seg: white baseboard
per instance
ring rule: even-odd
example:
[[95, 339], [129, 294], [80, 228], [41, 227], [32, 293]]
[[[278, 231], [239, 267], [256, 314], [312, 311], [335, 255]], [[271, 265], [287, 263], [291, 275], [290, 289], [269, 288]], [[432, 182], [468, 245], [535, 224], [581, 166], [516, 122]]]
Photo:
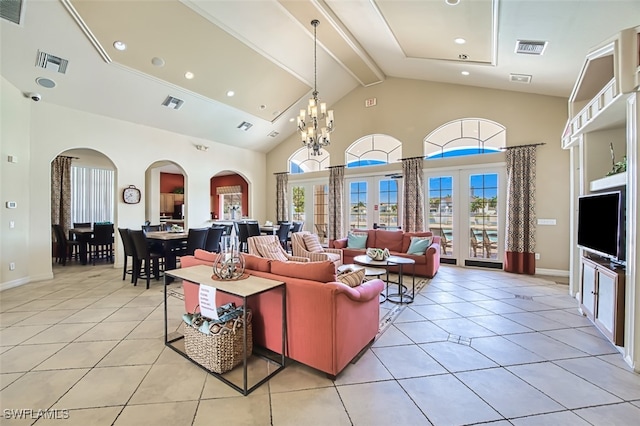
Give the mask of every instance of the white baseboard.
[[5, 290], [23, 285], [31, 282], [44, 280], [53, 279], [53, 272], [48, 274], [44, 274], [37, 276], [24, 277], [11, 281], [0, 283], [0, 292]]
[[554, 276], [561, 277], [569, 277], [570, 275], [568, 270], [546, 269], [540, 268], [536, 268], [535, 272], [537, 276], [538, 275]]

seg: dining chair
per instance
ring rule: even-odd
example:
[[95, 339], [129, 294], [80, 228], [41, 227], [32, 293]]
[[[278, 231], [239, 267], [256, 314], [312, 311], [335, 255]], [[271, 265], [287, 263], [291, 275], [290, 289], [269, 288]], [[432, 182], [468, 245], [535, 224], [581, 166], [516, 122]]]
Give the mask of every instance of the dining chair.
[[247, 241], [249, 236], [248, 233], [248, 224], [244, 222], [235, 223], [236, 229], [236, 235], [238, 236], [238, 240], [240, 251], [248, 252], [248, 245]]
[[279, 224], [279, 227], [276, 234], [281, 245], [287, 252], [289, 251], [288, 244], [289, 233], [292, 227], [291, 223], [287, 222], [283, 222]]
[[185, 244], [175, 249], [175, 254], [178, 256], [193, 255], [196, 249], [205, 249], [206, 240], [210, 228], [189, 228], [187, 239]]
[[156, 281], [160, 279], [160, 261], [163, 255], [151, 252], [149, 247], [147, 238], [142, 230], [129, 230], [129, 234], [133, 243], [135, 249], [134, 266], [134, 278], [133, 280], [134, 286], [137, 286], [137, 282], [139, 278], [146, 280], [146, 288], [149, 289], [150, 279], [153, 277]]
[[114, 239], [113, 235], [114, 231], [114, 224], [94, 224], [93, 236], [89, 243], [89, 251], [92, 264], [95, 265], [96, 258], [106, 258], [109, 262], [113, 263], [114, 259], [113, 252], [113, 247]]
[[216, 252], [216, 253], [220, 251], [220, 241], [223, 234], [225, 230], [225, 226], [219, 226], [213, 225], [209, 228], [205, 244], [205, 250], [211, 252]]
[[66, 236], [61, 225], [57, 224], [53, 224], [52, 227], [56, 241], [56, 262], [66, 266], [66, 262], [68, 258], [70, 259], [73, 253], [79, 253], [79, 242], [74, 240], [69, 240]]
[[[127, 274], [131, 274], [131, 283], [133, 283], [135, 277], [136, 255], [135, 248], [133, 242], [129, 233], [129, 229], [125, 228], [118, 228], [119, 234], [121, 238], [123, 246], [124, 252], [124, 260], [123, 273], [122, 280], [124, 280]], [[128, 270], [128, 258], [131, 257], [131, 266]]]
[[228, 236], [232, 234], [234, 226], [233, 224], [228, 224], [230, 225], [223, 225], [224, 229], [223, 235]]
[[292, 234], [295, 233], [302, 231], [302, 229], [304, 225], [304, 221], [293, 221], [291, 227], [291, 229], [287, 238], [287, 247], [286, 247], [288, 251], [292, 252]]

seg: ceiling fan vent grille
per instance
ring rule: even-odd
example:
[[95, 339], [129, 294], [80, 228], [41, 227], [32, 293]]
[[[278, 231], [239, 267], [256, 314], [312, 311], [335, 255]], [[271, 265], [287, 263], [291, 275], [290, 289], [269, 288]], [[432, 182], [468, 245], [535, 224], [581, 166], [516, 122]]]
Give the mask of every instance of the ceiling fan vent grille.
[[547, 45], [547, 42], [543, 41], [518, 40], [516, 46], [515, 52], [519, 54], [542, 55]]
[[529, 84], [531, 81], [532, 76], [531, 75], [517, 74], [510, 74], [510, 81], [513, 82]]
[[20, 0], [0, 0], [0, 18], [4, 19], [14, 23], [20, 25], [20, 19], [22, 10], [22, 6], [23, 2]]
[[167, 98], [163, 101], [162, 105], [172, 109], [177, 110], [181, 108], [184, 103], [184, 101], [180, 99], [171, 96], [167, 96]]
[[47, 52], [38, 51], [36, 62], [35, 66], [51, 70], [64, 74], [65, 74], [67, 69], [68, 64], [68, 60], [46, 53]]

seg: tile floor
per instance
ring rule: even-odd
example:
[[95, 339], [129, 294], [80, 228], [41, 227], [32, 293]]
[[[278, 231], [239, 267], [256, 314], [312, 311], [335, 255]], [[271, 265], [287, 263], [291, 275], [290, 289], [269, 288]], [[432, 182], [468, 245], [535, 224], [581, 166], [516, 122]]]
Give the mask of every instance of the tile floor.
[[[464, 424], [523, 425], [640, 425], [640, 375], [633, 373], [616, 350], [577, 310], [577, 302], [567, 294], [567, 287], [541, 277], [523, 277], [496, 271], [443, 266], [437, 276], [421, 289], [412, 305], [381, 304], [381, 314], [393, 319], [385, 323], [384, 332], [356, 363], [348, 366], [335, 382], [301, 364], [293, 363], [246, 398], [163, 345], [163, 285], [155, 282], [149, 290], [121, 280], [121, 270], [106, 266], [55, 266], [53, 280], [29, 284], [0, 293], [0, 400], [2, 424], [42, 424], [53, 421], [66, 425], [389, 425], [460, 425]], [[178, 298], [169, 298], [170, 328], [179, 327], [183, 304]], [[45, 419], [45, 415], [69, 418], [62, 420]], [[23, 408], [22, 419], [13, 418]]]

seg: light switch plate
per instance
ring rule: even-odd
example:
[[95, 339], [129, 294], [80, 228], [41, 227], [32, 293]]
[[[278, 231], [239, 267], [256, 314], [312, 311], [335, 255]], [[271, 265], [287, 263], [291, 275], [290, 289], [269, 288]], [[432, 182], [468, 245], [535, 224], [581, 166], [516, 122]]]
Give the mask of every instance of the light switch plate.
[[537, 222], [538, 225], [556, 225], [556, 219], [538, 219]]
[[17, 207], [17, 202], [13, 201], [7, 201], [6, 203], [6, 207], [10, 209], [13, 209]]

